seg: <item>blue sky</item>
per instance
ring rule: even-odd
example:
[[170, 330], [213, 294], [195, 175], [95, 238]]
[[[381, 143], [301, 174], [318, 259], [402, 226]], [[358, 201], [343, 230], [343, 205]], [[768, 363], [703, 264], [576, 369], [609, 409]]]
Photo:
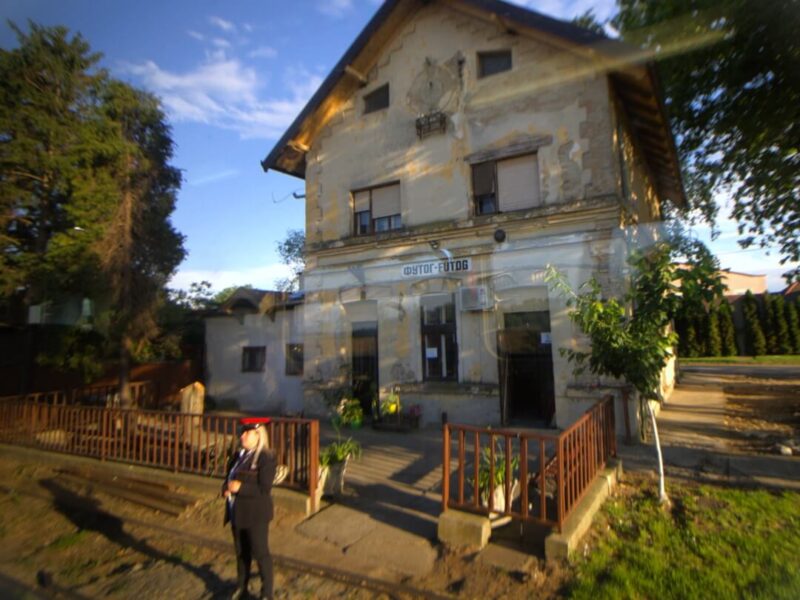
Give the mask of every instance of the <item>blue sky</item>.
[[[42, 25], [63, 25], [83, 35], [104, 57], [102, 63], [113, 75], [160, 95], [173, 130], [176, 152], [172, 163], [185, 174], [172, 222], [186, 237], [187, 259], [181, 264], [171, 285], [186, 288], [194, 281], [209, 280], [216, 289], [243, 283], [266, 289], [286, 273], [274, 249], [289, 228], [304, 228], [304, 204], [291, 196], [302, 191], [304, 181], [276, 173], [264, 174], [259, 163], [380, 5], [380, 0], [301, 0], [278, 2], [271, 0], [142, 0], [135, 2], [116, 0], [0, 0], [0, 47], [11, 48], [17, 43], [5, 21], [9, 19], [23, 26], [29, 18]], [[743, 251], [737, 246], [733, 223], [723, 220], [721, 237], [711, 245], [725, 268], [768, 275], [771, 290], [783, 287], [777, 258], [758, 251]], [[530, 0], [516, 2], [555, 17], [569, 19], [592, 7], [601, 20], [611, 14], [614, 0]], [[697, 235], [707, 238], [707, 228], [697, 228]]]

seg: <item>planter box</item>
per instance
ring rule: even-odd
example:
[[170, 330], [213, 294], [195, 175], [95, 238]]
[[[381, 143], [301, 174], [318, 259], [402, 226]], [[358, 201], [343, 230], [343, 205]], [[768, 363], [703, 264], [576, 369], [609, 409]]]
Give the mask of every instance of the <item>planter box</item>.
[[385, 416], [378, 420], [373, 420], [372, 427], [377, 430], [404, 432], [418, 429], [420, 418], [418, 415], [409, 415], [399, 414], [393, 415]]

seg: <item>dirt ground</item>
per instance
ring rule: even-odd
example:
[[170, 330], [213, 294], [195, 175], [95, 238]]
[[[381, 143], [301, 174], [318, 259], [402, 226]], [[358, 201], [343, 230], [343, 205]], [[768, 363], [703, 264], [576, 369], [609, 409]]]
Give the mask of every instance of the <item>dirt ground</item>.
[[735, 449], [749, 453], [775, 453], [776, 444], [800, 443], [800, 379], [764, 379], [743, 376], [722, 387], [726, 398], [726, 412], [725, 425], [734, 434], [731, 439]]
[[[54, 465], [34, 464], [4, 452], [0, 455], [0, 597], [40, 597], [13, 590], [15, 583], [44, 597], [83, 598], [167, 598], [172, 599], [227, 598], [234, 589], [235, 564], [228, 530], [221, 525], [220, 500], [209, 493], [178, 518], [144, 508], [64, 477]], [[423, 579], [403, 581], [406, 585], [445, 596], [465, 598], [556, 597], [570, 574], [569, 566], [536, 560], [523, 572], [511, 574], [483, 563], [476, 554], [442, 553], [433, 571]], [[275, 598], [390, 598], [388, 594], [360, 588], [334, 579], [275, 566]], [[279, 512], [271, 527], [292, 527], [296, 518]], [[257, 575], [253, 577], [251, 592], [258, 591]], [[410, 594], [394, 594], [399, 598], [409, 598]]]

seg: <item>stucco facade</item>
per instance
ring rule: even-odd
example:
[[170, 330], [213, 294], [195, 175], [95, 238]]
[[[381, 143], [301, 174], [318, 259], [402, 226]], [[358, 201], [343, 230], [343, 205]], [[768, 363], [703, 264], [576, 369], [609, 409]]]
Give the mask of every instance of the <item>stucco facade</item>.
[[[521, 25], [514, 29], [507, 19], [474, 6], [497, 3], [428, 2], [394, 20], [404, 2], [396, 2], [367, 33], [384, 44], [366, 60], [363, 52], [348, 58], [363, 71], [346, 70], [361, 81], [351, 93], [334, 92], [284, 137], [302, 141], [281, 142], [263, 165], [303, 176], [306, 182], [306, 227], [304, 408], [309, 413], [324, 413], [327, 391], [355, 383], [354, 371], [371, 382], [375, 397], [398, 391], [404, 404], [420, 404], [424, 423], [438, 423], [445, 412], [451, 421], [494, 425], [515, 420], [565, 427], [614, 384], [576, 377], [558, 349], [586, 345], [569, 320], [565, 303], [543, 280], [548, 265], [562, 272], [574, 288], [596, 276], [611, 294], [624, 290], [626, 259], [631, 245], [651, 241], [661, 214], [658, 185], [629, 123], [624, 101], [603, 64], [562, 37]], [[434, 115], [440, 127], [431, 134], [419, 134], [418, 117]], [[483, 171], [493, 173], [491, 193], [477, 197]], [[388, 83], [388, 105], [373, 111], [370, 104]], [[289, 154], [275, 152], [287, 147], [302, 152], [302, 172]], [[502, 66], [487, 76], [487, 57], [500, 59]], [[397, 214], [381, 221], [385, 205]]]

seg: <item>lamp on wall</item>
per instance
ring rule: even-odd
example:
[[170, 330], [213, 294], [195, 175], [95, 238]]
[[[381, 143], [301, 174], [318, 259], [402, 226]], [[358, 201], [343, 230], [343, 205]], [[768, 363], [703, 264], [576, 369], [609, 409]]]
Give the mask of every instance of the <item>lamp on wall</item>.
[[429, 243], [430, 245], [433, 250], [438, 250], [438, 249], [440, 245], [438, 241], [439, 240], [431, 240]]

